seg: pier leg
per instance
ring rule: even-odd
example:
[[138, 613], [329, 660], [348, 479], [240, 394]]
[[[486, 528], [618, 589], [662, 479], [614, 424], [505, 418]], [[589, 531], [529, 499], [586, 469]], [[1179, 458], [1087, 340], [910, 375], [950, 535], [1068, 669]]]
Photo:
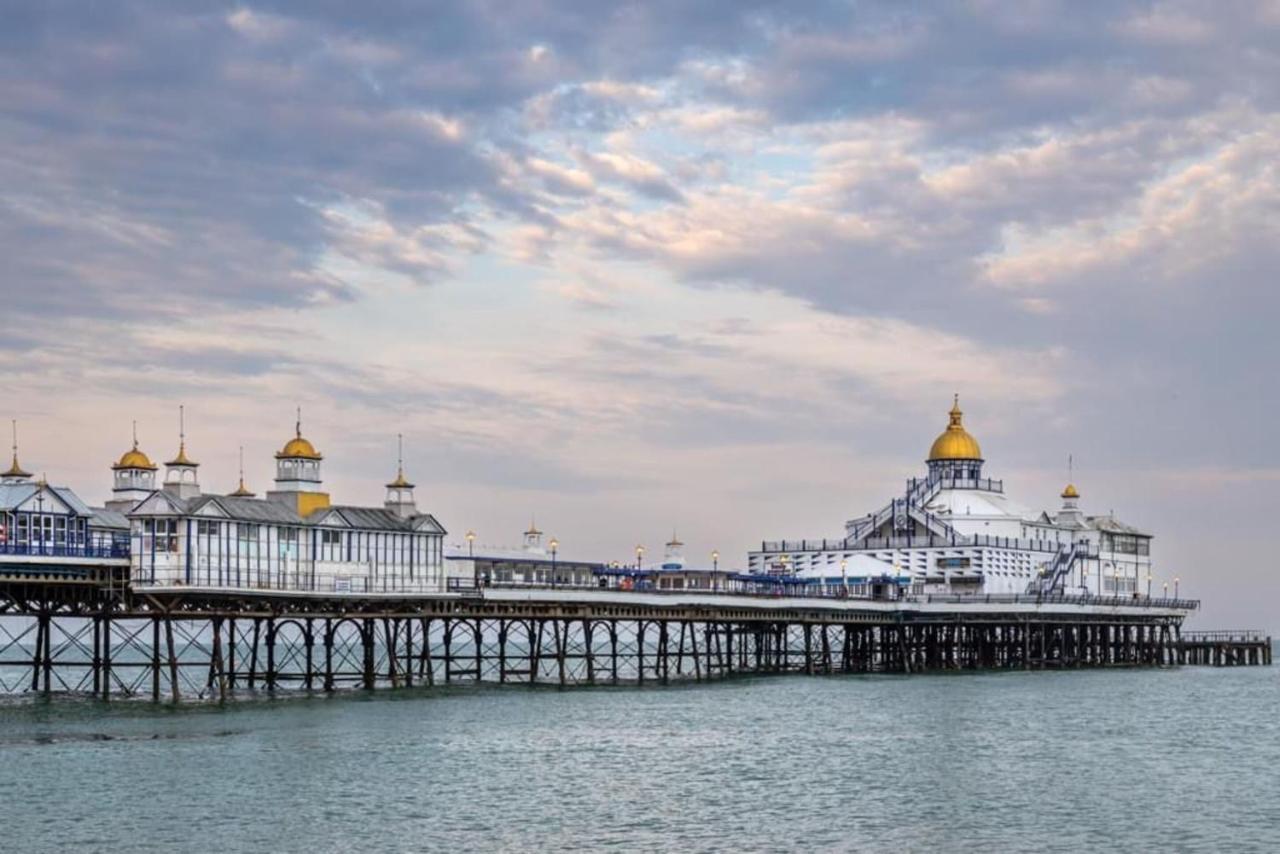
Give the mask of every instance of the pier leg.
[[[331, 619], [326, 619], [324, 633], [325, 661], [324, 692], [332, 692], [334, 688], [333, 655], [334, 633]], [[258, 628], [255, 624], [255, 636]]]
[[695, 681], [701, 681], [702, 677], [702, 669], [699, 656], [699, 651], [697, 641], [697, 630], [690, 626], [689, 631], [690, 636], [695, 676]]
[[101, 666], [102, 678], [102, 700], [109, 700], [111, 691], [112, 666], [111, 657], [111, 618], [109, 612], [104, 612], [101, 619], [102, 633], [102, 662]]
[[160, 615], [152, 617], [152, 659], [151, 663], [152, 675], [152, 702], [157, 704], [160, 700], [161, 688], [161, 670]]
[[610, 620], [609, 625], [610, 653], [611, 665], [611, 683], [617, 686], [619, 677], [618, 670], [618, 648], [617, 625], [616, 620]]
[[313, 690], [314, 665], [313, 660], [314, 634], [313, 618], [307, 618], [305, 621], [304, 636], [305, 650], [305, 673], [304, 684], [307, 691]]
[[593, 648], [593, 625], [589, 618], [582, 621], [582, 630], [584, 639], [586, 659], [586, 676], [588, 684], [594, 685], [596, 681], [595, 674], [595, 666]]
[[361, 638], [363, 650], [363, 685], [366, 690], [371, 691], [376, 687], [375, 653], [376, 631], [372, 619], [365, 619], [362, 625]]
[[165, 631], [172, 701], [176, 705], [180, 700], [180, 689], [178, 663], [175, 648], [172, 617], [169, 613], [164, 616]]

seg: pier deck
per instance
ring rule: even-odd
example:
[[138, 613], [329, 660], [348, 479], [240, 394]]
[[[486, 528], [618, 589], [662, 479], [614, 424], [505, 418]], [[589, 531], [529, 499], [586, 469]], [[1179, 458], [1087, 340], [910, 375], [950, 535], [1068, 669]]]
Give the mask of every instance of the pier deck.
[[705, 591], [640, 591], [515, 585], [462, 589], [432, 595], [303, 593], [245, 589], [136, 586], [109, 575], [43, 573], [0, 577], [0, 693], [75, 693], [171, 700], [224, 697], [243, 690], [372, 688], [478, 682], [568, 685], [716, 679], [739, 674], [782, 673], [815, 674], [1143, 666], [1213, 663], [1270, 664], [1270, 641], [1259, 636], [1207, 638], [1180, 634], [1181, 622], [1198, 604], [1184, 600], [1078, 598], [1026, 595], [927, 596], [886, 601], [827, 596], [764, 596]]

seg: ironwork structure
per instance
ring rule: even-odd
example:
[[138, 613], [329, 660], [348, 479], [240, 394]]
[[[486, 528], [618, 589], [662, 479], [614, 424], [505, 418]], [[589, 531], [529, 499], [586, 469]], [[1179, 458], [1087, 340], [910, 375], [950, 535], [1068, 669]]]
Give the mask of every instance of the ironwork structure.
[[[1183, 613], [1168, 609], [1062, 608], [1047, 612], [976, 600], [944, 609], [888, 612], [845, 602], [838, 608], [801, 600], [723, 595], [693, 604], [672, 597], [669, 602], [629, 601], [625, 593], [600, 602], [574, 601], [569, 594], [536, 601], [494, 600], [481, 589], [428, 597], [303, 595], [266, 591], [132, 590], [113, 568], [72, 577], [44, 570], [0, 575], [0, 693], [73, 693], [171, 700], [225, 698], [239, 691], [330, 690], [480, 682], [568, 685], [712, 680], [740, 674], [797, 673], [814, 674], [1197, 664], [1204, 658], [1179, 635]], [[1241, 663], [1270, 664], [1270, 640], [1264, 653], [1228, 657]], [[1219, 649], [1232, 638], [1213, 639]], [[1249, 635], [1259, 651], [1265, 642]]]

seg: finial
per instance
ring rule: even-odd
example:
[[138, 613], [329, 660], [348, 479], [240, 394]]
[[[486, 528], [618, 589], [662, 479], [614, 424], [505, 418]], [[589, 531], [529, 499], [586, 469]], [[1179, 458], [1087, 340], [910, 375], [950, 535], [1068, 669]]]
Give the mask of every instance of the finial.
[[1069, 470], [1069, 474], [1068, 483], [1074, 483], [1073, 464], [1073, 455], [1069, 453], [1068, 462]]
[[401, 433], [397, 433], [398, 451], [398, 475], [403, 479], [403, 437]]
[[296, 414], [295, 431], [296, 437], [300, 439], [301, 437], [300, 422], [301, 424], [301, 409], [299, 404], [296, 409]]
[[136, 419], [132, 421], [132, 429], [133, 449], [138, 449], [137, 428], [136, 430], [137, 424]]
[[185, 420], [184, 405], [180, 404], [179, 408], [180, 420], [180, 456], [185, 449]]

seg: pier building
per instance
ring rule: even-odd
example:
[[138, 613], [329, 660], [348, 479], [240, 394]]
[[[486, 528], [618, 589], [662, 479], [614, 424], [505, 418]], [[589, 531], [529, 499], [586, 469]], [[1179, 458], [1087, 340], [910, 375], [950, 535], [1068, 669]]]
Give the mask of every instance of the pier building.
[[275, 486], [259, 499], [246, 488], [242, 473], [238, 489], [226, 495], [203, 494], [196, 473], [199, 465], [187, 455], [184, 437], [159, 489], [154, 484], [155, 468], [135, 444], [113, 468], [116, 474], [116, 496], [107, 508], [120, 507], [127, 497], [132, 581], [141, 588], [172, 586], [366, 594], [378, 593], [439, 592], [445, 588], [443, 540], [445, 530], [431, 514], [417, 509], [413, 484], [406, 478], [401, 459], [395, 478], [386, 484], [386, 499], [382, 508], [335, 504], [323, 487], [321, 472], [322, 454], [302, 435], [300, 416], [293, 435], [276, 454]]
[[843, 537], [766, 541], [748, 555], [748, 570], [753, 575], [797, 579], [820, 585], [847, 587], [855, 596], [897, 585], [910, 594], [1062, 592], [1103, 596], [1136, 596], [1146, 592], [1152, 578], [1151, 535], [1109, 515], [1087, 515], [1081, 508], [1081, 493], [1073, 482], [1064, 487], [1057, 510], [1033, 512], [1006, 493], [1004, 482], [984, 475], [985, 461], [978, 440], [967, 430], [957, 395], [946, 426], [930, 446], [924, 476], [908, 478], [903, 494], [892, 498], [876, 510], [847, 521]]

